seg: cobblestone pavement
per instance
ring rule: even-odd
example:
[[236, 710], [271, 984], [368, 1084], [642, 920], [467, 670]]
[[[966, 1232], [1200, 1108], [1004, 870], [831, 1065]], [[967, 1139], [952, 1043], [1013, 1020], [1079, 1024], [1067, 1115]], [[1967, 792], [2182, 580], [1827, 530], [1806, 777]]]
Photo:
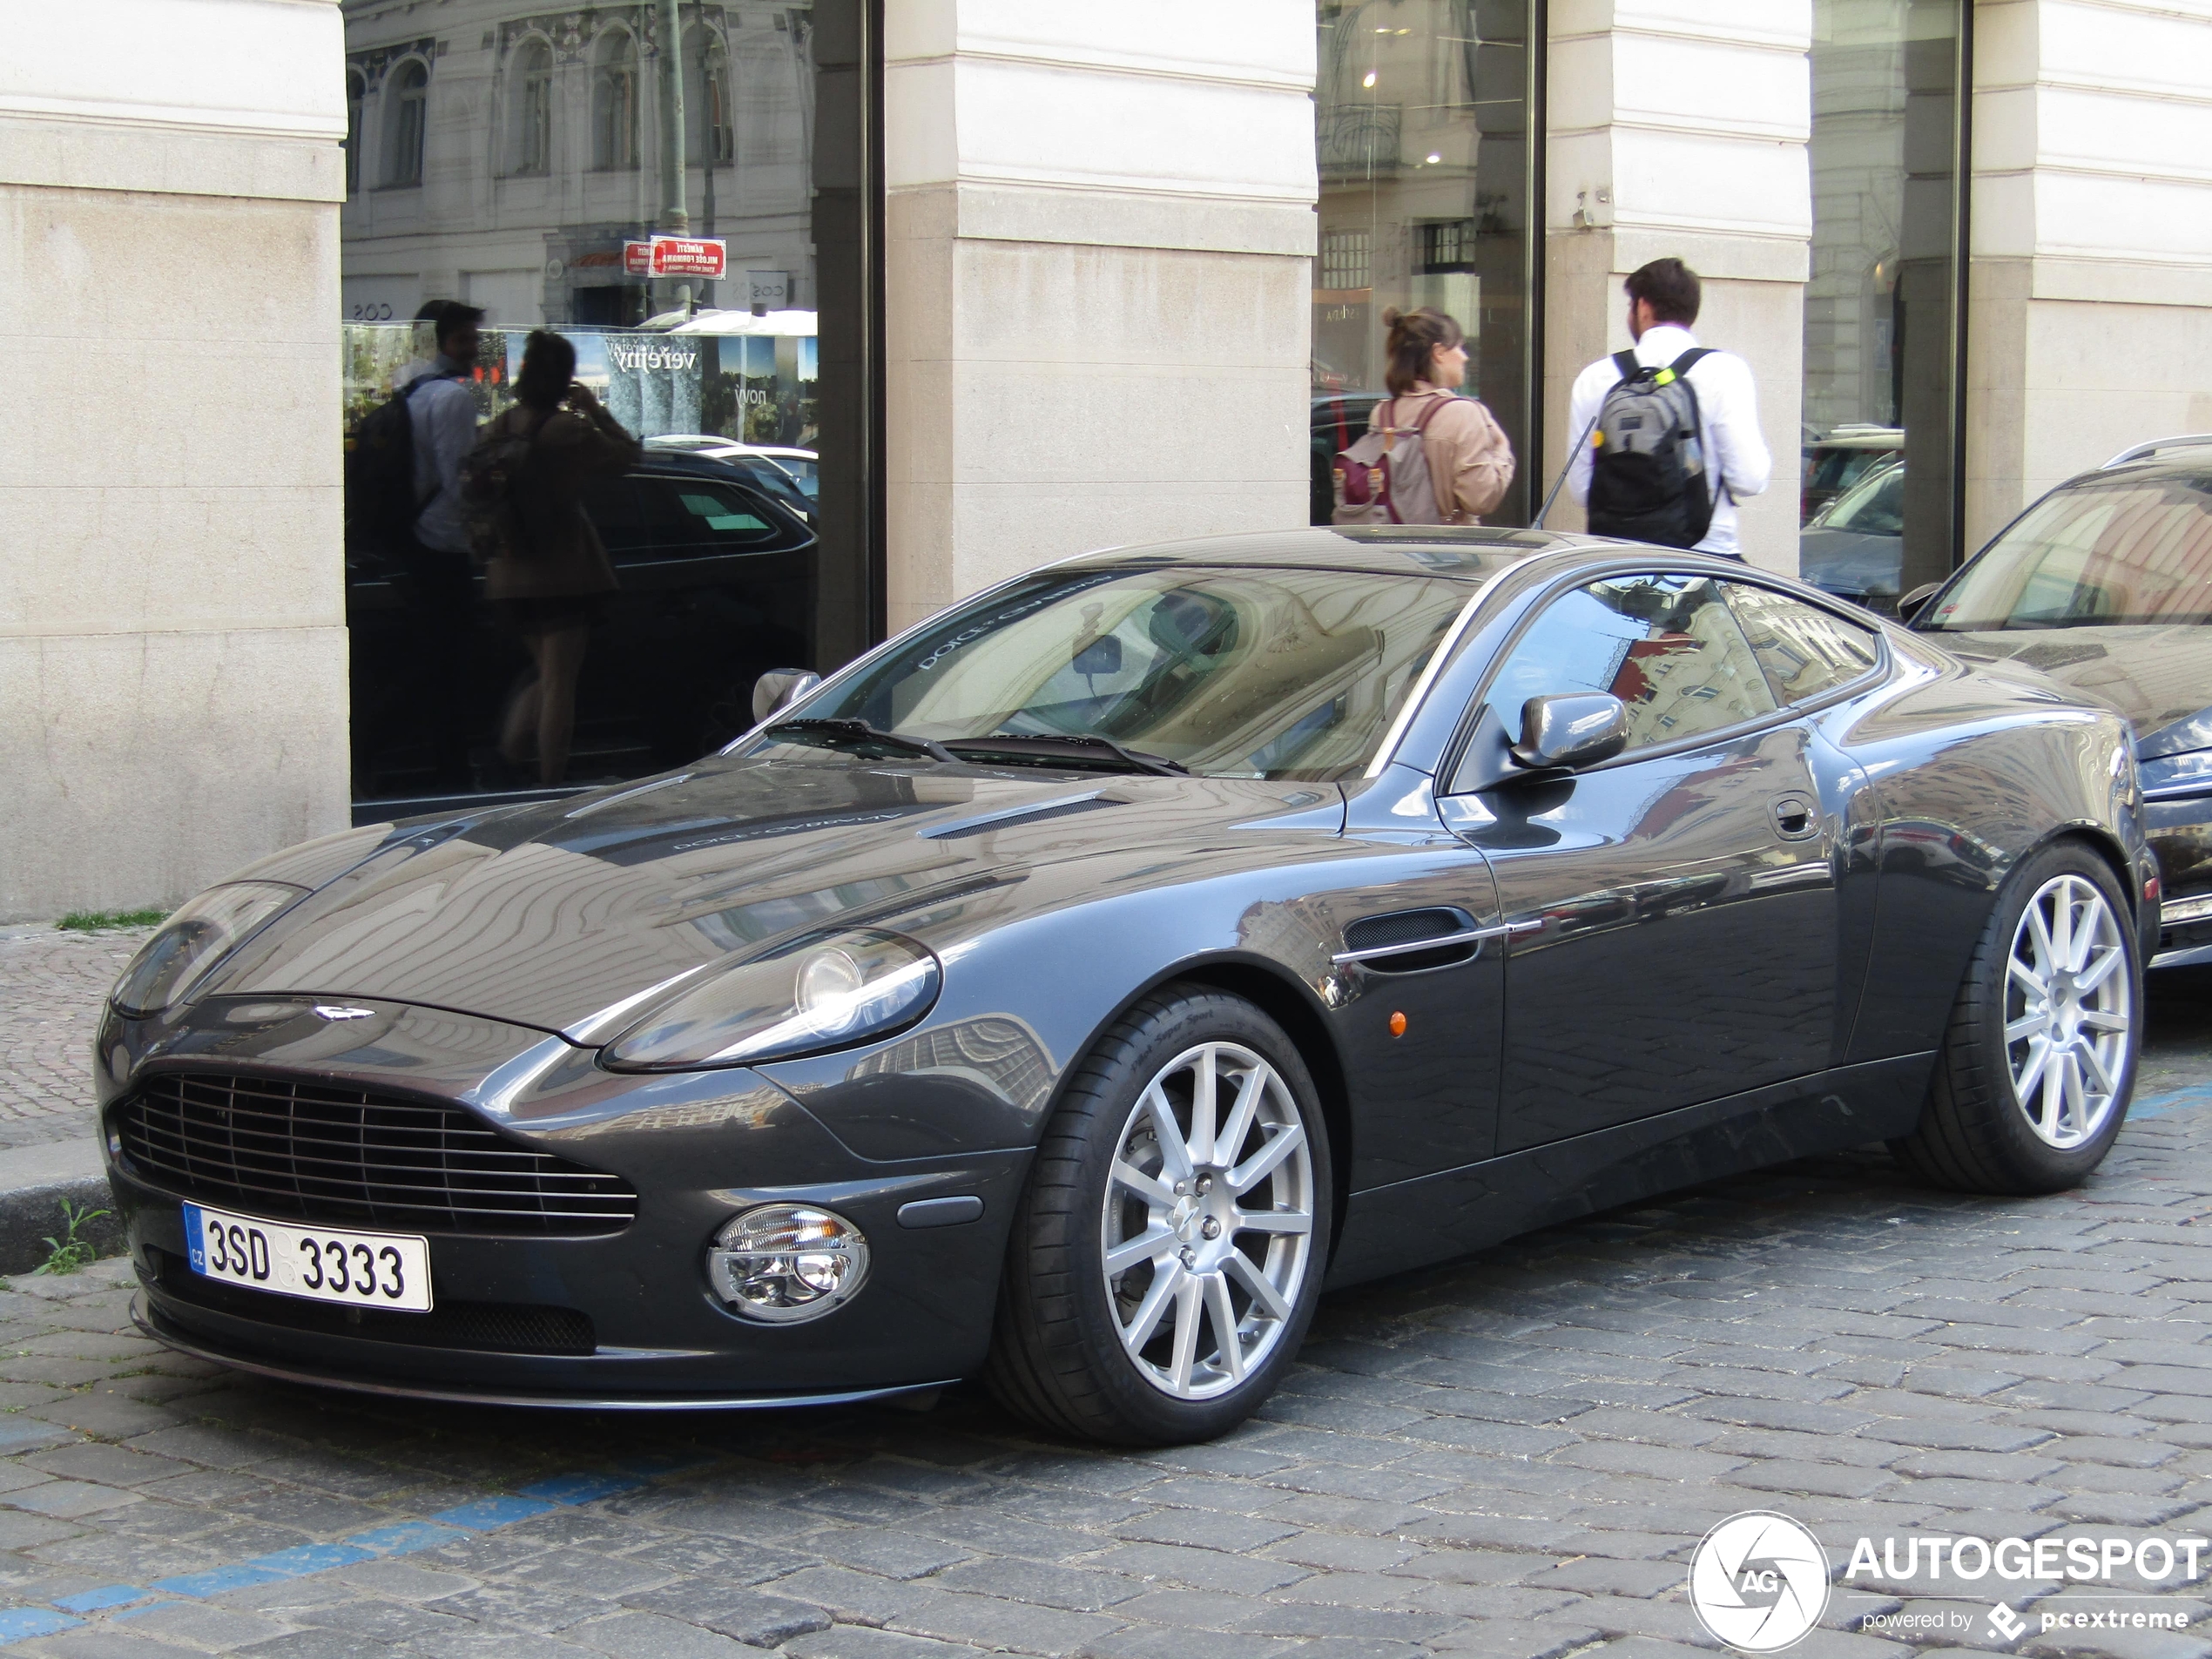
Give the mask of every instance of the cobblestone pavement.
[[[2212, 1653], [2195, 1633], [2108, 1628], [2112, 1611], [2212, 1617], [2212, 1597], [2175, 1575], [2092, 1590], [2057, 1577], [1949, 1585], [1962, 1599], [1844, 1568], [1858, 1537], [2201, 1537], [2212, 1514], [2212, 977], [2161, 983], [2140, 1109], [2102, 1172], [2082, 1191], [2033, 1201], [1968, 1199], [1912, 1186], [1875, 1153], [1807, 1162], [1544, 1232], [1454, 1265], [1331, 1298], [1299, 1366], [1261, 1419], [1215, 1445], [1143, 1455], [1072, 1448], [1022, 1433], [981, 1398], [952, 1397], [927, 1415], [886, 1410], [640, 1419], [413, 1406], [263, 1383], [172, 1356], [128, 1332], [123, 1263], [62, 1279], [21, 1278], [0, 1299], [0, 1638], [15, 1653], [155, 1659], [163, 1655], [692, 1659], [775, 1649], [794, 1659], [925, 1659], [988, 1649], [1117, 1659], [1385, 1659], [1422, 1653], [1649, 1659], [1712, 1649], [1683, 1595], [1697, 1538], [1734, 1511], [1776, 1508], [1812, 1527], [1839, 1572], [1822, 1628], [1791, 1652], [1816, 1658], [1910, 1651], [1858, 1626], [1902, 1613], [1959, 1622], [1915, 1635], [1932, 1643], [2001, 1648], [1987, 1621], [2000, 1597], [2020, 1616], [2014, 1652], [2134, 1658]], [[2045, 1630], [2045, 1614], [2107, 1615], [2107, 1629]]]
[[51, 927], [0, 927], [0, 1054], [8, 1056], [0, 1069], [0, 1148], [39, 1144], [93, 1135], [93, 1103], [88, 1057], [102, 1001], [120, 971], [151, 930], [116, 930], [89, 934], [64, 933]]

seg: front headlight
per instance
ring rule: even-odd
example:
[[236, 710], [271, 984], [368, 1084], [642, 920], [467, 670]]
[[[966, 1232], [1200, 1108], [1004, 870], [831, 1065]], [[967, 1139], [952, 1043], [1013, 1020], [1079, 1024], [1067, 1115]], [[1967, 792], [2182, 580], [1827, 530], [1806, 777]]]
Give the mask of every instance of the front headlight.
[[921, 1017], [934, 1002], [942, 980], [937, 959], [925, 948], [897, 934], [876, 930], [854, 930], [800, 941], [717, 975], [653, 1011], [609, 1045], [604, 1061], [616, 1069], [654, 1070], [745, 1064], [813, 1053], [885, 1035]]
[[307, 889], [287, 883], [247, 880], [216, 887], [201, 894], [173, 914], [130, 961], [110, 995], [116, 1008], [127, 1015], [140, 1016], [158, 1013], [183, 1002], [239, 942], [262, 923], [306, 894]]
[[2199, 750], [2141, 761], [2139, 772], [2145, 799], [2155, 799], [2212, 793], [2212, 750]]

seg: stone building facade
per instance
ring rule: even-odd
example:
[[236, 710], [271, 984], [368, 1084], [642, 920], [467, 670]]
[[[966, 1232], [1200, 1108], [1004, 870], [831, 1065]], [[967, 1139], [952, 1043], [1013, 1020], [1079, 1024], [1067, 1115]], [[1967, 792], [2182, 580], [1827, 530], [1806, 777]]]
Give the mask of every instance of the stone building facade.
[[[1584, 363], [1627, 342], [1619, 281], [1649, 258], [1678, 254], [1708, 280], [1700, 335], [1751, 361], [1777, 481], [1743, 512], [1747, 556], [1791, 570], [1822, 456], [1871, 449], [1898, 472], [1907, 565], [1947, 569], [2050, 484], [2142, 438], [2212, 428], [2212, 11], [2195, 0], [1145, 0], [1085, 10], [1009, 0], [684, 0], [672, 38], [658, 2], [549, 10], [541, 0], [88, 0], [15, 15], [0, 65], [0, 208], [8, 217], [5, 382], [19, 432], [0, 469], [0, 921], [173, 899], [269, 847], [347, 821], [349, 698], [341, 490], [344, 329], [401, 327], [427, 300], [468, 300], [502, 329], [651, 330], [700, 309], [724, 316], [720, 361], [820, 399], [824, 570], [835, 573], [816, 666], [1027, 565], [1100, 544], [1309, 521], [1327, 451], [1373, 400], [1384, 307], [1439, 304], [1468, 326], [1476, 385], [1514, 439], [1522, 479], [1498, 518], [1527, 523], [1567, 451], [1566, 388]], [[671, 192], [663, 111], [681, 80], [684, 205], [727, 245], [732, 275], [687, 294], [630, 276], [620, 247], [656, 227]]]

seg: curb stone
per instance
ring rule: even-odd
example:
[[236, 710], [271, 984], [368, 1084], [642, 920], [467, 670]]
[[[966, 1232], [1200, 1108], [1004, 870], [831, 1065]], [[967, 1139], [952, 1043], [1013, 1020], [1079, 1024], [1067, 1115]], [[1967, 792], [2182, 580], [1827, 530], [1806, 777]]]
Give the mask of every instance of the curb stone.
[[[0, 1274], [26, 1274], [44, 1264], [51, 1251], [45, 1239], [64, 1234], [64, 1201], [85, 1211], [112, 1210], [112, 1197], [97, 1141], [88, 1138], [0, 1150]], [[80, 1236], [90, 1240], [102, 1257], [118, 1254], [125, 1245], [121, 1224], [111, 1215], [85, 1227]]]

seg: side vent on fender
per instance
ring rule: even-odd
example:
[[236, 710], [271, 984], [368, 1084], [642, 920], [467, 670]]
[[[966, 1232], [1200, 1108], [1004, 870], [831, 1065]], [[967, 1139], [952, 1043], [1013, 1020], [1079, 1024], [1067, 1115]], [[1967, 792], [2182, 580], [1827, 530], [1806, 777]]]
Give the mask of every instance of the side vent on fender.
[[1337, 962], [1356, 961], [1376, 973], [1410, 973], [1454, 965], [1473, 960], [1482, 946], [1474, 919], [1465, 911], [1440, 907], [1386, 914], [1359, 920], [1345, 928], [1345, 950], [1336, 956]]

